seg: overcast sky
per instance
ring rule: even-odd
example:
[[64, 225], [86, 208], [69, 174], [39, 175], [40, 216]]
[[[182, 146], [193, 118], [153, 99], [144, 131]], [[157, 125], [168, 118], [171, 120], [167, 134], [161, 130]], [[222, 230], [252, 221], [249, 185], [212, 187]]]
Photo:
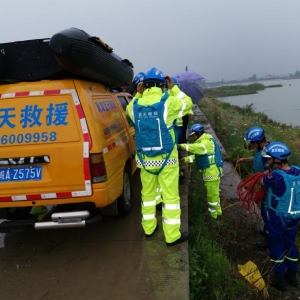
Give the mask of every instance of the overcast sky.
[[299, 19], [300, 5], [300, 0], [166, 0], [162, 1], [156, 0], [47, 0], [12, 0], [1, 2], [0, 35], [0, 43], [32, 39], [47, 38], [60, 31], [72, 27], [76, 27], [85, 31], [90, 35], [97, 36], [114, 48], [114, 52], [122, 58], [127, 58], [133, 63], [135, 75], [141, 71], [146, 71], [152, 67], [160, 68], [166, 75], [172, 75], [185, 70], [187, 65], [189, 70], [199, 72], [208, 82], [223, 80], [243, 79], [255, 74], [259, 77], [263, 77], [269, 74], [277, 75], [293, 73], [300, 68], [300, 23]]

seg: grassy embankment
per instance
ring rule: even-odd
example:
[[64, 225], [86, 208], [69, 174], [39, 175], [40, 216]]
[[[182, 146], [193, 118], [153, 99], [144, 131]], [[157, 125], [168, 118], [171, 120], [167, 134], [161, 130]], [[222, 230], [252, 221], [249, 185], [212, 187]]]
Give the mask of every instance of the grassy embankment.
[[[237, 261], [232, 260], [229, 253], [224, 249], [230, 249], [231, 235], [237, 234], [237, 229], [241, 227], [240, 220], [233, 219], [229, 222], [225, 221], [221, 218], [216, 221], [211, 220], [210, 216], [208, 216], [205, 195], [205, 190], [203, 186], [202, 180], [197, 170], [193, 168], [190, 186], [189, 205], [189, 222], [190, 239], [189, 244], [190, 266], [190, 291], [191, 300], [202, 299], [221, 299], [225, 300], [230, 299], [263, 299], [262, 295], [255, 292], [237, 272]], [[262, 113], [254, 113], [253, 103], [242, 108], [234, 106], [206, 96], [199, 104], [200, 108], [213, 127], [218, 137], [221, 141], [226, 150], [227, 154], [226, 160], [230, 161], [235, 167], [235, 162], [238, 157], [252, 156], [254, 154], [243, 148], [243, 142], [244, 134], [249, 127], [254, 126], [260, 126], [265, 128], [268, 140], [285, 142], [290, 148], [293, 155], [290, 160], [290, 163], [300, 165], [300, 130], [272, 120]], [[244, 167], [242, 177], [249, 175], [251, 171], [251, 167], [249, 164], [248, 168]]]

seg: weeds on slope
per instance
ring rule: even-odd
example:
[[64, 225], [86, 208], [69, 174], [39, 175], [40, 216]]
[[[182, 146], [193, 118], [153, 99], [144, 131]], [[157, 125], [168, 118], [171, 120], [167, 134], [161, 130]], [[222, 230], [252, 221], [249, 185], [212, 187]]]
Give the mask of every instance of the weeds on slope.
[[[221, 218], [213, 223], [208, 214], [204, 187], [198, 171], [193, 168], [189, 199], [189, 222], [190, 240], [189, 244], [190, 264], [190, 294], [192, 300], [201, 299], [220, 299], [224, 300], [235, 299], [263, 299], [262, 294], [258, 294], [250, 287], [246, 283], [236, 271], [236, 259], [245, 256], [245, 251], [236, 241], [241, 241], [240, 234], [246, 230], [246, 226], [239, 218], [225, 219]], [[213, 128], [225, 148], [227, 153], [225, 158], [235, 166], [237, 158], [253, 156], [254, 152], [244, 149], [244, 134], [249, 127], [260, 126], [266, 130], [266, 136], [269, 141], [282, 141], [290, 147], [292, 155], [289, 163], [300, 165], [300, 129], [271, 120], [265, 115], [261, 113], [255, 113], [253, 103], [241, 108], [206, 96], [200, 103], [199, 106]], [[249, 175], [251, 171], [250, 163], [239, 170], [242, 178]], [[263, 264], [262, 270], [270, 267], [268, 261]], [[248, 244], [247, 235], [244, 233], [244, 241]], [[296, 244], [300, 245], [299, 237]], [[247, 233], [251, 234], [249, 227]], [[265, 269], [260, 271], [265, 273]]]
[[193, 167], [190, 185], [189, 202], [189, 230], [190, 234], [189, 245], [190, 287], [190, 300], [211, 300], [215, 299], [218, 300], [259, 299], [254, 291], [246, 283], [237, 272], [236, 267], [232, 267], [230, 260], [226, 256], [222, 247], [223, 241], [220, 240], [220, 233], [223, 229], [225, 224], [221, 221], [217, 220], [212, 220], [207, 210], [206, 193], [201, 176], [196, 168]]
[[290, 160], [291, 165], [292, 164], [300, 165], [300, 132], [299, 128], [280, 123], [268, 118], [265, 114], [254, 112], [255, 108], [253, 104], [248, 104], [244, 107], [241, 107], [222, 102], [214, 98], [204, 97], [198, 105], [214, 129], [225, 148], [228, 154], [228, 158], [235, 166], [236, 159], [245, 155], [245, 150], [243, 147], [244, 140], [244, 135], [248, 128], [255, 126], [259, 126], [265, 129], [268, 142], [269, 141], [280, 141], [286, 143], [289, 147], [292, 153]]

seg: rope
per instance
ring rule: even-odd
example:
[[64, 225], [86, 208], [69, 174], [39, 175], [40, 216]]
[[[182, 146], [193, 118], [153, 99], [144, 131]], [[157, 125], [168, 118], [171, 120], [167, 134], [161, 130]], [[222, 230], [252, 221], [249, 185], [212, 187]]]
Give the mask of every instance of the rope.
[[229, 205], [225, 207], [222, 207], [222, 211], [223, 211], [234, 206], [238, 204], [240, 204], [240, 202], [236, 202], [234, 203]]
[[261, 202], [265, 199], [267, 190], [266, 187], [260, 185], [259, 182], [261, 179], [265, 174], [261, 172], [257, 173], [255, 173], [251, 175], [245, 179], [240, 182], [237, 187], [237, 193], [239, 197], [239, 201], [242, 202], [242, 207], [246, 210], [247, 214], [247, 216], [254, 215], [259, 216], [259, 209]]
[[[225, 208], [225, 204], [227, 199], [228, 192], [232, 185], [234, 177], [236, 172], [238, 174], [240, 178], [242, 178], [241, 173], [241, 164], [237, 164], [237, 162], [234, 168], [234, 172], [233, 170], [229, 183], [229, 184], [225, 192], [226, 192], [224, 198], [223, 202], [221, 206], [222, 206], [222, 210], [224, 210], [231, 207], [232, 206], [237, 204], [240, 202], [237, 202], [232, 205], [226, 206]], [[248, 170], [242, 165], [242, 166], [248, 174], [249, 174]]]

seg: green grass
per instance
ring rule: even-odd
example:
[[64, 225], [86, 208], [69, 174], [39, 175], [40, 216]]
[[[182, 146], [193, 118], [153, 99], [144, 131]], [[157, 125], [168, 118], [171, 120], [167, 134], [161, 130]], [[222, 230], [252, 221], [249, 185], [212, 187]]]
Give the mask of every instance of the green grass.
[[[189, 202], [189, 230], [190, 234], [189, 247], [190, 271], [190, 300], [206, 299], [208, 300], [263, 299], [262, 295], [255, 292], [237, 272], [236, 263], [226, 253], [235, 246], [230, 244], [241, 225], [240, 220], [232, 218], [226, 221], [222, 218], [213, 221], [208, 213], [205, 195], [206, 193], [200, 174], [193, 165], [190, 187]], [[237, 158], [253, 156], [254, 152], [244, 149], [244, 135], [247, 129], [253, 126], [262, 126], [266, 131], [267, 141], [282, 141], [290, 147], [292, 154], [290, 164], [300, 165], [300, 130], [272, 120], [262, 113], [254, 113], [253, 103], [241, 108], [209, 97], [204, 97], [198, 105], [212, 126], [227, 152], [225, 159], [235, 166]], [[251, 165], [245, 164], [241, 172], [242, 177], [248, 176], [251, 171]], [[300, 246], [300, 237], [296, 244]]]
[[226, 254], [222, 248], [223, 243], [220, 239], [220, 233], [226, 225], [223, 221], [213, 220], [208, 213], [205, 195], [206, 192], [203, 183], [202, 178], [197, 169], [193, 167], [190, 186], [189, 203], [189, 231], [190, 235], [189, 244], [190, 289], [190, 299], [193, 300], [215, 300], [257, 299], [257, 294], [250, 288], [232, 265]]
[[265, 89], [265, 85], [257, 83], [252, 83], [254, 84], [246, 85], [240, 85], [224, 86], [213, 88], [209, 88], [203, 89], [204, 94], [205, 96], [214, 97], [222, 97], [235, 96], [239, 95], [254, 94], [258, 92], [256, 91], [260, 91]]
[[245, 132], [252, 126], [260, 126], [264, 128], [266, 132], [267, 140], [272, 141], [280, 141], [286, 143], [289, 147], [292, 153], [290, 160], [290, 163], [300, 165], [300, 132], [299, 128], [294, 127], [283, 124], [270, 119], [264, 113], [255, 113], [253, 104], [249, 104], [244, 107], [240, 107], [223, 102], [213, 98], [204, 97], [198, 105], [214, 129], [219, 138], [222, 142], [232, 163], [235, 165], [236, 158], [233, 154], [243, 150], [243, 141]]

